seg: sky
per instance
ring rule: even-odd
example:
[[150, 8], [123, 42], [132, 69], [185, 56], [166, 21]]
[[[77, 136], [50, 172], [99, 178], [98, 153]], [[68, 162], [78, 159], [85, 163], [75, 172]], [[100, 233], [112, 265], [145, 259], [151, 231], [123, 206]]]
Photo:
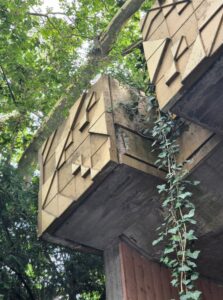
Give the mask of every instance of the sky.
[[60, 11], [59, 2], [59, 0], [43, 0], [43, 5], [41, 7], [42, 10], [45, 11], [46, 11], [46, 9], [47, 7], [55, 9], [53, 10], [56, 11]]

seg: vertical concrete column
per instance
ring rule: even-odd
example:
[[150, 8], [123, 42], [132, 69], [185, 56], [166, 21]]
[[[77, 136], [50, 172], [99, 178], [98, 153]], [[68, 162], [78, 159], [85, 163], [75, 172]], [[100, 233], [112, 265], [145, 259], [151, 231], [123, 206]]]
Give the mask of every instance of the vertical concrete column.
[[121, 241], [117, 240], [110, 245], [105, 249], [104, 254], [105, 271], [106, 281], [106, 300], [123, 300], [122, 282], [121, 275], [121, 268], [120, 249], [119, 245]]

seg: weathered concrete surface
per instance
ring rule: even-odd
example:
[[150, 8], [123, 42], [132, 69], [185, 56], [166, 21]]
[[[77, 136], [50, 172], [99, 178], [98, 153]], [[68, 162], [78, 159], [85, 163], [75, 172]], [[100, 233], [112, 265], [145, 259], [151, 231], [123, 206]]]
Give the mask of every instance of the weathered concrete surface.
[[[91, 192], [86, 201], [83, 201], [77, 208], [73, 207], [73, 212], [69, 211], [69, 215], [65, 216], [63, 220], [48, 233], [56, 238], [69, 241], [100, 250], [104, 250], [119, 236], [124, 236], [134, 243], [150, 257], [158, 260], [161, 248], [152, 246], [152, 242], [156, 237], [157, 233], [155, 229], [158, 227], [162, 220], [162, 211], [156, 189], [156, 186], [162, 179], [149, 175], [127, 166], [122, 165], [113, 169], [113, 170], [95, 190]], [[223, 174], [223, 157], [222, 155], [223, 147], [222, 143], [205, 161], [195, 168], [191, 177], [202, 182], [194, 191], [194, 202], [197, 208], [197, 231], [199, 238], [196, 246], [201, 250], [199, 269], [202, 275], [223, 282], [223, 260], [222, 256], [223, 246]]]
[[147, 216], [154, 213], [153, 207], [159, 205], [157, 194], [156, 185], [162, 181], [159, 178], [149, 175], [127, 166], [122, 165], [116, 167], [100, 184], [96, 189], [89, 194], [86, 200], [79, 204], [68, 217], [64, 217], [64, 221], [53, 230], [53, 234], [57, 237], [63, 238], [75, 241], [83, 245], [86, 245], [97, 249], [104, 250], [113, 240], [119, 236], [133, 224], [138, 223], [139, 219], [143, 218], [142, 213]]
[[[151, 136], [144, 136], [140, 130], [140, 126], [149, 126], [141, 121], [147, 118], [141, 100], [138, 104], [138, 115], [126, 115], [126, 109], [131, 109], [131, 103], [132, 95], [129, 90], [119, 86], [118, 82], [105, 79], [106, 84], [98, 85], [96, 90], [91, 90], [88, 97], [82, 99], [83, 103], [72, 111], [71, 116], [65, 123], [64, 127], [58, 129], [56, 143], [54, 135], [41, 150], [42, 160], [42, 197], [40, 207], [47, 214], [46, 223], [41, 228], [43, 238], [49, 241], [65, 245], [77, 250], [99, 253], [106, 250], [120, 236], [129, 240], [148, 256], [154, 259], [159, 260], [161, 248], [152, 246], [152, 242], [157, 236], [156, 229], [162, 221], [161, 201], [156, 188], [164, 179], [166, 170], [157, 170], [154, 163], [156, 156], [151, 147], [152, 141]], [[202, 251], [200, 262], [200, 271], [204, 275], [223, 282], [223, 268], [222, 259], [220, 254], [223, 249], [222, 237], [223, 225], [223, 154], [222, 138], [211, 131], [185, 121], [182, 133], [178, 140], [181, 150], [178, 161], [192, 159], [192, 163], [185, 166], [190, 170], [190, 177], [202, 182], [194, 191], [194, 199], [197, 209], [197, 231], [199, 238], [197, 245]], [[57, 175], [51, 185], [47, 183], [53, 173]], [[100, 98], [96, 96], [100, 90], [104, 91]], [[203, 261], [208, 265], [208, 269], [204, 267]], [[81, 155], [84, 160], [78, 160]]]
[[103, 76], [87, 93], [83, 94], [71, 109], [68, 117], [64, 122], [45, 142], [39, 152], [40, 170], [39, 217], [38, 227], [40, 236], [53, 223], [75, 202], [79, 201], [82, 195], [89, 191], [91, 187], [95, 188], [96, 185], [95, 180], [101, 172], [102, 174], [105, 167], [108, 173], [108, 165], [123, 163], [153, 175], [158, 176], [162, 176], [162, 172], [153, 167], [156, 155], [150, 151], [152, 142], [151, 140], [138, 133], [138, 123], [131, 119], [125, 110], [131, 111], [131, 104], [141, 96], [128, 87], [123, 87], [115, 80], [107, 76]]
[[223, 121], [222, 117], [223, 105], [223, 96], [222, 92], [223, 76], [223, 4], [222, 0], [199, 0], [185, 1], [185, 3], [177, 4], [177, 1], [169, 0], [162, 5], [157, 0], [152, 8], [143, 19], [141, 25], [143, 40], [144, 51], [147, 62], [150, 81], [155, 84], [157, 97], [161, 110], [166, 111], [171, 111], [185, 118], [212, 130], [217, 133], [223, 134]]
[[105, 275], [106, 277], [106, 300], [122, 300], [123, 298], [122, 278], [121, 269], [121, 263], [119, 247], [119, 243], [120, 243], [119, 239], [113, 241], [113, 243], [108, 245], [104, 252]]
[[223, 110], [223, 93], [222, 89], [223, 85], [223, 56], [221, 56], [210, 69], [206, 72], [204, 76], [199, 79], [190, 89], [187, 89], [181, 93], [177, 94], [174, 101], [175, 103], [171, 110], [178, 115], [195, 122], [213, 131], [222, 135], [223, 133], [223, 118], [222, 114]]

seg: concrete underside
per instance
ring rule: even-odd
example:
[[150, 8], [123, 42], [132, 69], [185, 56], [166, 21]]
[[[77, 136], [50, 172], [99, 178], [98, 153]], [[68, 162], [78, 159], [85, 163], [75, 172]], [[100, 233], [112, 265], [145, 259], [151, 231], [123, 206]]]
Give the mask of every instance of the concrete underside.
[[[73, 244], [75, 249], [82, 248], [91, 251], [97, 250], [102, 251], [106, 248], [118, 237], [126, 238], [147, 255], [153, 259], [158, 260], [161, 252], [161, 247], [153, 247], [152, 242], [157, 236], [156, 228], [159, 226], [162, 220], [162, 210], [160, 204], [160, 200], [155, 186], [161, 182], [160, 178], [144, 173], [124, 165], [110, 165], [104, 170], [104, 174], [103, 182], [100, 177], [100, 184], [86, 195], [66, 213], [51, 226], [44, 238], [55, 242], [71, 246]], [[201, 250], [201, 254], [199, 262], [199, 270], [202, 275], [223, 283], [223, 171], [223, 146], [221, 143], [213, 152], [195, 168], [189, 178], [198, 180], [202, 183], [194, 190], [194, 202], [197, 208], [197, 231], [199, 238], [195, 247]]]
[[[212, 64], [213, 58], [205, 60], [205, 68], [209, 63], [210, 68], [204, 75], [191, 86], [190, 82], [184, 84], [190, 87], [179, 93], [174, 97], [173, 101], [176, 105], [173, 105], [171, 109], [175, 114], [191, 121], [209, 129], [216, 133], [223, 134], [223, 120], [222, 116], [223, 110], [223, 71], [223, 54], [218, 58], [214, 64]], [[194, 82], [196, 74], [191, 80]]]

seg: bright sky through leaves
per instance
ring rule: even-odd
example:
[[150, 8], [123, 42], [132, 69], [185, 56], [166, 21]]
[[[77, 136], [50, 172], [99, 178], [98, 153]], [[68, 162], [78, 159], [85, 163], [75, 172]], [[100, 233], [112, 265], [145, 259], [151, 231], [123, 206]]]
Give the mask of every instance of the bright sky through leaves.
[[44, 0], [42, 6], [41, 4], [41, 9], [42, 11], [46, 11], [48, 7], [49, 8], [52, 8], [53, 10], [59, 12], [57, 11], [61, 11], [61, 9], [59, 5], [59, 1], [57, 0]]

